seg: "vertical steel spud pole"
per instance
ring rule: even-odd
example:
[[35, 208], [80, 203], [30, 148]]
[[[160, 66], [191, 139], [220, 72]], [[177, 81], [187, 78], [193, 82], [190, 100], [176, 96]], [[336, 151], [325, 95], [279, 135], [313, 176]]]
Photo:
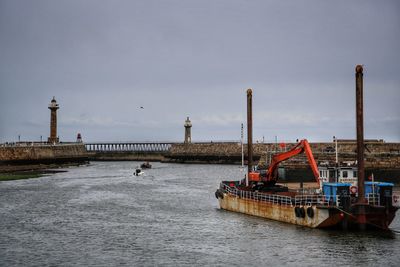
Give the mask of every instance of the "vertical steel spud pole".
[[357, 154], [358, 176], [358, 196], [356, 208], [355, 213], [356, 211], [357, 221], [360, 230], [365, 230], [367, 225], [366, 206], [365, 191], [364, 184], [365, 180], [364, 157], [364, 138], [363, 115], [363, 68], [361, 65], [357, 65], [355, 69], [356, 83], [356, 119], [357, 141]]
[[247, 92], [247, 125], [248, 149], [248, 172], [249, 174], [252, 170], [253, 157], [252, 136], [252, 89], [248, 89]]
[[357, 153], [358, 175], [358, 203], [365, 203], [365, 191], [364, 184], [365, 180], [364, 157], [364, 137], [363, 114], [363, 68], [361, 65], [357, 65], [355, 70], [356, 82], [356, 119], [357, 141]]

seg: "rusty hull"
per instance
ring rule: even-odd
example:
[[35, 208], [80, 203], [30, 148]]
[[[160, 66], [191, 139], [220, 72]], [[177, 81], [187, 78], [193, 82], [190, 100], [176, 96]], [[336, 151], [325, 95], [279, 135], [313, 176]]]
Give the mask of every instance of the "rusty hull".
[[[359, 225], [359, 215], [360, 209], [363, 214], [365, 218], [365, 223], [362, 223], [371, 228], [384, 230], [388, 230], [390, 225], [394, 218], [396, 212], [398, 208], [396, 207], [375, 206], [367, 204], [361, 204], [357, 203], [352, 206], [350, 215], [348, 218], [349, 224], [350, 226], [355, 225]], [[363, 209], [361, 210], [358, 205], [363, 205]]]
[[342, 220], [340, 213], [337, 209], [321, 208], [313, 205], [314, 215], [312, 219], [306, 214], [304, 218], [296, 217], [295, 212], [295, 206], [275, 204], [266, 202], [263, 202], [251, 199], [241, 198], [235, 195], [223, 193], [223, 198], [218, 198], [221, 209], [255, 216], [274, 220], [299, 225], [314, 228], [320, 228], [331, 227], [339, 224]]

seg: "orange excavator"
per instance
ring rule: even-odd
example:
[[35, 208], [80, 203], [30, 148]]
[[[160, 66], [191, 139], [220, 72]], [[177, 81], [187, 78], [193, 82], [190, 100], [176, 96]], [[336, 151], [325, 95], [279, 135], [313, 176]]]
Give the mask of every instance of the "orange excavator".
[[286, 152], [274, 155], [270, 164], [267, 170], [265, 177], [261, 176], [260, 172], [251, 172], [248, 174], [249, 182], [265, 182], [269, 184], [273, 184], [277, 181], [278, 175], [278, 171], [277, 173], [279, 163], [302, 153], [305, 153], [316, 180], [319, 185], [319, 173], [317, 165], [311, 150], [311, 148], [307, 140], [303, 139], [294, 147], [290, 150]]

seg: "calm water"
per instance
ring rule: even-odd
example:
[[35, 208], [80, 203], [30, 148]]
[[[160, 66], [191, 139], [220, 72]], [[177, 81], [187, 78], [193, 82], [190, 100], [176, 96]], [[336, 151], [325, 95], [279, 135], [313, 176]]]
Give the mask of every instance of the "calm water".
[[[237, 166], [205, 165], [185, 165], [153, 163], [154, 168], [146, 171], [146, 176], [136, 177], [132, 175], [133, 168], [139, 163], [127, 162], [96, 162], [88, 166], [74, 167], [65, 172], [36, 179], [0, 182], [0, 266], [86, 265], [107, 266], [123, 265], [138, 266], [202, 266], [206, 265], [221, 266], [278, 266], [282, 265], [301, 266], [327, 266], [338, 265], [373, 266], [400, 266], [400, 234], [394, 232], [387, 234], [380, 232], [357, 233], [312, 229], [219, 210], [214, 194], [220, 180], [241, 177]], [[400, 212], [390, 228], [400, 232]]]

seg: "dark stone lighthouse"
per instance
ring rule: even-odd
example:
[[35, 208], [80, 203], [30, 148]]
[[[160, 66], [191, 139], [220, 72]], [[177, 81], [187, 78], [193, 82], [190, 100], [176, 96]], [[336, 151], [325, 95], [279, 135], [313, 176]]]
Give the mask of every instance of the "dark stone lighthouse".
[[57, 136], [57, 109], [59, 109], [59, 106], [56, 101], [54, 97], [53, 98], [48, 107], [51, 111], [50, 126], [50, 137], [48, 138], [48, 142], [51, 143], [57, 143], [59, 142], [59, 138]]
[[191, 143], [191, 130], [192, 124], [190, 120], [189, 121], [189, 117], [187, 117], [187, 118], [184, 125], [185, 129], [185, 138], [184, 143], [187, 144]]

